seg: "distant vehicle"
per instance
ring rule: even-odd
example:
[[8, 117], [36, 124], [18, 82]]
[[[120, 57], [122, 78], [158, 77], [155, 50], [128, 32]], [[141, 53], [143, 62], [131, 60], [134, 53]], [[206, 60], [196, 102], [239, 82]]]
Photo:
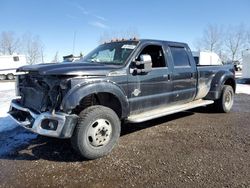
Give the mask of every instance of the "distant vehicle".
[[201, 66], [196, 64], [188, 45], [184, 43], [153, 40], [139, 40], [133, 39], [106, 43], [101, 45], [87, 55], [79, 62], [71, 63], [45, 64], [21, 67], [17, 70], [16, 93], [19, 98], [12, 100], [9, 113], [18, 124], [29, 130], [41, 135], [62, 138], [71, 138], [72, 146], [79, 154], [88, 159], [94, 159], [108, 154], [116, 144], [120, 135], [122, 122], [139, 123], [201, 106], [213, 104], [214, 111], [229, 112], [233, 104], [236, 86], [234, 69], [232, 65], [213, 65]]
[[81, 60], [82, 56], [74, 56], [73, 54], [69, 54], [71, 55], [63, 56], [63, 62], [77, 62]]
[[242, 64], [238, 61], [234, 61], [232, 62], [236, 71], [241, 71], [242, 69]]
[[14, 54], [12, 55], [0, 55], [0, 80], [4, 80], [8, 79], [9, 80], [13, 80], [15, 77], [15, 73], [17, 68], [23, 66], [27, 64], [26, 58], [25, 55], [20, 55]]
[[201, 52], [192, 52], [194, 58], [196, 63], [196, 65], [221, 65], [223, 64], [220, 58], [216, 53], [212, 52], [203, 52], [199, 51]]
[[243, 66], [242, 65], [239, 61], [228, 61], [223, 64], [230, 64], [234, 66], [235, 71], [241, 71]]

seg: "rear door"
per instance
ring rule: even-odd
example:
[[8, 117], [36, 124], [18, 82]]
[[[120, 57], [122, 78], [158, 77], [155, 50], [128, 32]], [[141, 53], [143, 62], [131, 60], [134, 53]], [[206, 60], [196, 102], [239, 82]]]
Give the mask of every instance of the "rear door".
[[173, 93], [171, 96], [171, 100], [175, 103], [186, 103], [191, 101], [194, 100], [197, 90], [197, 69], [194, 61], [190, 55], [191, 54], [190, 50], [187, 46], [183, 45], [173, 45], [169, 47], [171, 53], [173, 68], [172, 80], [173, 84]]

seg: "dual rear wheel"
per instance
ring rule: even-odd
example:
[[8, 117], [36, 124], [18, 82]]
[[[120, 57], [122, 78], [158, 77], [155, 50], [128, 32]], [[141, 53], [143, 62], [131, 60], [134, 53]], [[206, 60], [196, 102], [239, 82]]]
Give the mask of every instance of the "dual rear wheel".
[[222, 89], [222, 93], [220, 98], [219, 99], [215, 101], [214, 105], [214, 109], [220, 112], [227, 113], [230, 111], [233, 105], [234, 99], [234, 91], [232, 87], [233, 86], [228, 85], [224, 85]]

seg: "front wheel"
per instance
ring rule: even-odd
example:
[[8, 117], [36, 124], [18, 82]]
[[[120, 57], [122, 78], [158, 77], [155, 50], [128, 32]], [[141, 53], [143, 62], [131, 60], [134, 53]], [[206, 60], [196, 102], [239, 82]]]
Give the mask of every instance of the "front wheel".
[[112, 109], [102, 106], [97, 105], [95, 106], [91, 106], [84, 110], [80, 113], [78, 123], [74, 131], [74, 133], [71, 139], [72, 147], [82, 156], [87, 159], [95, 159], [106, 155], [111, 152], [111, 151], [119, 139], [121, 127], [121, 123], [116, 113]]
[[234, 99], [234, 92], [232, 87], [228, 85], [225, 85], [224, 87], [223, 85], [221, 97], [216, 102], [215, 100], [215, 105], [216, 109], [220, 112], [228, 113], [231, 109], [233, 105]]

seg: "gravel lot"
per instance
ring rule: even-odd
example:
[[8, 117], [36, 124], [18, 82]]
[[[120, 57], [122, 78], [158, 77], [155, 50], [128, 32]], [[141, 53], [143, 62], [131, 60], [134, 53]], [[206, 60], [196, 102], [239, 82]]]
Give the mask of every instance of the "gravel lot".
[[93, 161], [82, 161], [74, 152], [71, 148], [69, 140], [60, 140], [38, 136], [28, 132], [23, 129], [18, 127], [13, 130], [0, 133], [0, 147], [2, 151], [0, 155], [0, 187], [53, 187], [57, 186], [72, 187], [189, 187], [250, 187], [250, 95], [238, 94], [235, 99], [235, 103], [232, 112], [225, 114], [212, 113], [205, 108], [200, 108], [190, 111], [180, 113], [144, 123], [140, 124], [125, 124], [122, 128], [122, 135], [118, 145], [109, 156]]

